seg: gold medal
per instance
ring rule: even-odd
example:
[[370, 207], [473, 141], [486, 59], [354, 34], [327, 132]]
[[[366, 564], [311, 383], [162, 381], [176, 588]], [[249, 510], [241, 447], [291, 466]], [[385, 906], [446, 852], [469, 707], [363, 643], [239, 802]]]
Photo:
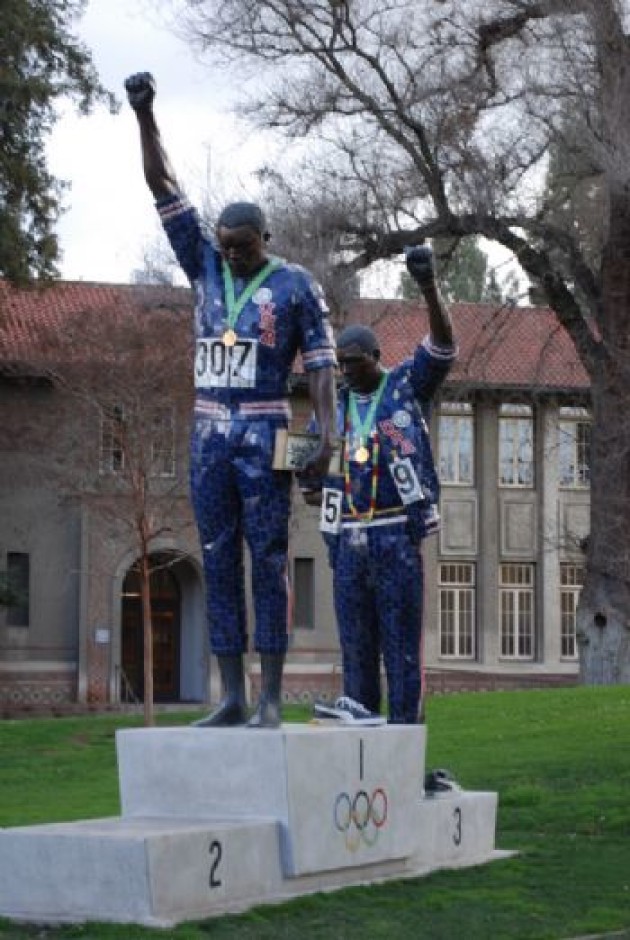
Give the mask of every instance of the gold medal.
[[237, 335], [233, 329], [229, 328], [224, 333], [222, 339], [223, 342], [226, 347], [230, 347], [234, 346], [237, 340]]
[[362, 444], [354, 453], [354, 458], [357, 463], [363, 464], [368, 460], [369, 456], [369, 452], [367, 448]]

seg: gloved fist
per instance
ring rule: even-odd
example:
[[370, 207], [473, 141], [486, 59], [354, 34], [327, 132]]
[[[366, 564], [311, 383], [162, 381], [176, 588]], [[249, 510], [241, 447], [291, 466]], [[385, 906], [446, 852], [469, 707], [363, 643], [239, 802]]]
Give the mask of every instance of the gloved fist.
[[127, 92], [129, 103], [134, 110], [138, 110], [147, 107], [151, 105], [155, 96], [156, 90], [156, 85], [153, 76], [148, 72], [140, 72], [132, 75], [125, 80], [124, 85]]
[[427, 245], [420, 245], [405, 249], [406, 263], [409, 273], [419, 286], [422, 287], [433, 284], [435, 280], [435, 273], [433, 261], [433, 250]]

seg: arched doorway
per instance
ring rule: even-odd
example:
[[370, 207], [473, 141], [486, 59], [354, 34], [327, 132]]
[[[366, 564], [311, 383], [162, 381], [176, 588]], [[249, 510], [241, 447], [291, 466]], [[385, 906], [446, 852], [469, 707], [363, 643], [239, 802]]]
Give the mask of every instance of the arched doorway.
[[[153, 664], [154, 698], [155, 702], [174, 702], [180, 700], [181, 610], [181, 593], [177, 579], [166, 559], [154, 557], [150, 558], [152, 570], [150, 581], [153, 645]], [[121, 661], [123, 682], [120, 691], [122, 700], [144, 701], [144, 668], [142, 611], [139, 571], [133, 565], [125, 576], [122, 593], [122, 638]]]

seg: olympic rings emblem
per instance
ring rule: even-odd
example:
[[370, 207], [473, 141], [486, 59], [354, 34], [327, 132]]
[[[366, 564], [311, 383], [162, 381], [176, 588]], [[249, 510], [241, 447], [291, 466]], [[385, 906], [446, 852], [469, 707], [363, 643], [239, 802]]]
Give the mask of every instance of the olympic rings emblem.
[[365, 790], [359, 790], [352, 796], [346, 792], [342, 792], [336, 797], [333, 815], [335, 829], [339, 832], [344, 834], [345, 842], [347, 849], [353, 852], [357, 850], [362, 842], [368, 846], [372, 846], [376, 843], [380, 830], [385, 826], [388, 816], [388, 799], [384, 788], [379, 787], [374, 789], [371, 795]]

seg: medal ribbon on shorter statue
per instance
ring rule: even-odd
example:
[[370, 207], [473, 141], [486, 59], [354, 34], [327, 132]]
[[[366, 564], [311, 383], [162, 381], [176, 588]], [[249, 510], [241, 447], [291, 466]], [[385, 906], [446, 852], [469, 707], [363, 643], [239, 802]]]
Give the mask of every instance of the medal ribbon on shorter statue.
[[385, 371], [382, 376], [378, 386], [373, 395], [368, 409], [363, 420], [360, 419], [357, 406], [357, 395], [351, 391], [349, 397], [350, 432], [353, 438], [358, 435], [359, 444], [353, 455], [355, 462], [364, 463], [370, 458], [366, 443], [372, 432], [374, 423], [374, 417], [383, 394], [389, 373]]
[[225, 346], [233, 346], [238, 338], [234, 328], [241, 312], [246, 304], [268, 276], [278, 265], [277, 259], [271, 259], [267, 263], [249, 283], [237, 298], [235, 296], [234, 283], [231, 271], [227, 262], [223, 261], [222, 270], [225, 287], [225, 297], [227, 312], [227, 328], [222, 336]]
[[[355, 392], [350, 392], [344, 439], [344, 485], [347, 504], [354, 518], [370, 521], [374, 514], [378, 484], [380, 444], [379, 437], [373, 426], [375, 415], [387, 382], [389, 372], [385, 371], [373, 396], [363, 421], [359, 417]], [[359, 447], [354, 451], [353, 460], [362, 465], [372, 458], [370, 498], [370, 504], [366, 513], [359, 513], [354, 505], [351, 488], [350, 471], [350, 441], [357, 433], [359, 438]]]
[[350, 461], [350, 450], [348, 439], [350, 427], [347, 419], [344, 452], [344, 488], [347, 505], [353, 517], [360, 520], [369, 521], [373, 518], [375, 510], [378, 485], [380, 444], [377, 432], [372, 432], [371, 439], [371, 453], [372, 459], [370, 501], [368, 510], [362, 513], [357, 510], [353, 500], [349, 467]]

